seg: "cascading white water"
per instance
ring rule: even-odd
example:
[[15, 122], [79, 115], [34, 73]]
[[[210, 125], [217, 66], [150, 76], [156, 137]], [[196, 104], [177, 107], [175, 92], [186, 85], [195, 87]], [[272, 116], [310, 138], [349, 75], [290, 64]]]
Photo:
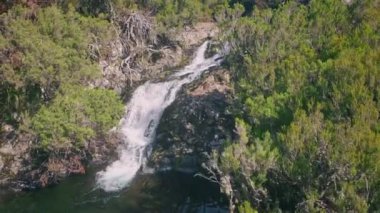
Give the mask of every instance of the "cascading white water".
[[204, 55], [208, 45], [207, 41], [199, 47], [193, 60], [189, 65], [168, 78], [168, 81], [156, 83], [147, 82], [139, 87], [135, 90], [131, 99], [126, 107], [126, 113], [124, 117], [120, 122], [118, 127], [124, 138], [124, 145], [120, 147], [119, 160], [115, 161], [104, 170], [97, 173], [97, 185], [106, 191], [117, 191], [127, 186], [143, 164], [145, 157], [145, 151], [148, 145], [153, 141], [156, 128], [163, 112], [175, 99], [177, 93], [183, 85], [191, 82], [198, 78], [204, 71], [219, 64], [220, 55], [216, 54], [215, 56], [206, 59]]

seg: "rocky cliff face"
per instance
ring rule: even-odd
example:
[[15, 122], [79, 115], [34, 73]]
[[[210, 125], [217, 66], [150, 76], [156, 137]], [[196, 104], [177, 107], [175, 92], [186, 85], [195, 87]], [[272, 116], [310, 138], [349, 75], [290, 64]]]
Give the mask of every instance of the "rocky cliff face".
[[181, 92], [175, 101], [164, 113], [157, 130], [157, 139], [154, 144], [152, 154], [148, 166], [153, 167], [157, 170], [161, 170], [172, 169], [184, 172], [194, 173], [200, 171], [201, 164], [209, 160], [209, 157], [213, 151], [219, 150], [225, 141], [232, 137], [233, 133], [234, 120], [228, 110], [228, 106], [232, 98], [232, 91], [229, 82], [229, 75], [227, 71], [222, 69], [209, 71], [201, 80], [195, 82], [186, 89]]

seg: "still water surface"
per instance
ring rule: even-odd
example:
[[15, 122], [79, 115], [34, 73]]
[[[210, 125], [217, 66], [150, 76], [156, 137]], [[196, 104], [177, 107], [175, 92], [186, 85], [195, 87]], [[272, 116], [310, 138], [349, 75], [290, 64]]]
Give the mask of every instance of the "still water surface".
[[119, 192], [107, 193], [99, 189], [94, 190], [94, 171], [90, 174], [67, 178], [65, 181], [55, 186], [40, 190], [31, 192], [19, 193], [15, 195], [0, 198], [0, 212], [3, 213], [51, 213], [104, 213], [117, 213], [126, 212], [126, 213], [143, 212], [227, 212], [226, 200], [219, 192], [219, 187], [201, 178], [196, 178], [191, 175], [174, 172], [169, 172], [144, 175], [139, 175], [132, 181], [130, 186]]

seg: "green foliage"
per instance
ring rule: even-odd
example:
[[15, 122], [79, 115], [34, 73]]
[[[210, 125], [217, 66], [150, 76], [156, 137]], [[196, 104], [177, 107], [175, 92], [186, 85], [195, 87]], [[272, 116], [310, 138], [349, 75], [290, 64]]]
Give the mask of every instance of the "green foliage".
[[199, 21], [211, 20], [214, 17], [219, 20], [236, 17], [241, 15], [242, 11], [244, 10], [242, 6], [238, 4], [235, 8], [230, 8], [227, 0], [153, 0], [151, 1], [147, 1], [143, 6], [150, 8], [157, 12], [156, 17], [158, 25], [160, 25], [163, 30], [166, 30], [179, 27], [180, 28], [186, 25], [192, 25]]
[[106, 134], [109, 129], [116, 125], [123, 112], [123, 105], [116, 94], [112, 91], [101, 89], [88, 89], [76, 86], [65, 86], [49, 106], [43, 106], [32, 119], [32, 127], [40, 137], [41, 145], [43, 148], [52, 149], [72, 147], [79, 147], [83, 146], [85, 141], [91, 139], [97, 134], [99, 135]]
[[[244, 6], [240, 3], [228, 0], [111, 0], [112, 4], [118, 11], [129, 10], [139, 10], [148, 11], [155, 15], [158, 31], [161, 33], [166, 33], [185, 26], [193, 25], [200, 21], [212, 21], [223, 22], [235, 19], [241, 16], [245, 10]], [[98, 0], [91, 0], [96, 1]]]
[[241, 154], [241, 150], [239, 146], [234, 144], [235, 145], [230, 145], [225, 148], [222, 155], [220, 159], [221, 166], [223, 170], [225, 173], [234, 172], [238, 171], [238, 170], [240, 166], [240, 162], [238, 156], [242, 155]]
[[167, 4], [166, 1], [162, 1], [159, 3], [159, 7], [162, 8], [157, 15], [157, 19], [158, 23], [162, 24], [166, 27], [170, 28], [173, 27], [177, 27], [185, 25], [189, 25], [195, 23], [202, 15], [202, 5], [201, 1], [182, 1], [172, 1], [172, 3]]
[[[4, 102], [0, 108], [0, 122], [22, 122], [22, 113], [33, 114], [38, 109], [42, 102], [51, 100], [62, 83], [79, 84], [85, 84], [90, 80], [99, 76], [100, 71], [95, 60], [107, 52], [98, 41], [107, 41], [111, 36], [109, 23], [105, 20], [98, 18], [83, 17], [70, 7], [64, 12], [56, 6], [47, 7], [34, 10], [16, 6], [1, 16], [2, 29], [0, 37], [0, 59], [1, 63], [0, 68], [0, 100]], [[96, 49], [90, 54], [89, 49], [90, 45]]]
[[277, 160], [279, 156], [278, 149], [274, 145], [273, 141], [269, 132], [266, 132], [262, 138], [255, 138], [252, 144], [248, 147], [247, 154], [246, 158], [250, 160], [250, 165], [254, 165], [254, 167], [251, 176], [251, 180], [255, 187], [262, 187], [267, 180], [267, 174], [269, 170], [276, 167]]
[[83, 148], [84, 142], [96, 136], [104, 136], [110, 128], [117, 124], [123, 110], [123, 106], [119, 98], [114, 92], [101, 89], [87, 89], [86, 87], [90, 81], [100, 77], [101, 73], [97, 61], [109, 53], [105, 45], [110, 40], [114, 33], [109, 22], [101, 17], [86, 17], [75, 11], [71, 5], [83, 7], [81, 12], [94, 15], [98, 12], [84, 10], [85, 1], [71, 1], [63, 5], [63, 9], [57, 5], [43, 7], [27, 8], [18, 5], [1, 15], [0, 56], [0, 102], [0, 124], [7, 123], [13, 124], [20, 131], [33, 131], [40, 139], [37, 146], [52, 152], [72, 148]]
[[[330, 211], [346, 212], [350, 211], [361, 212], [379, 210], [380, 171], [378, 165], [380, 153], [379, 121], [380, 105], [379, 91], [380, 73], [379, 0], [354, 1], [349, 5], [337, 0], [313, 0], [306, 5], [293, 1], [288, 1], [274, 9], [260, 6], [254, 7], [251, 15], [230, 22], [226, 25], [225, 36], [233, 49], [227, 60], [229, 68], [233, 71], [237, 98], [236, 108], [240, 109], [236, 115], [241, 118], [237, 122], [236, 129], [240, 139], [226, 147], [220, 159], [225, 172], [233, 174], [237, 190], [256, 208], [266, 211], [278, 208], [287, 211], [315, 212]], [[254, 201], [257, 197], [261, 198], [261, 204]], [[245, 180], [248, 175], [251, 181]]]
[[243, 204], [241, 204], [238, 208], [238, 212], [241, 213], [257, 213], [257, 210], [254, 210], [251, 206], [251, 205], [248, 201], [244, 201]]
[[234, 20], [238, 18], [243, 14], [245, 10], [244, 6], [238, 3], [235, 4], [231, 7], [225, 0], [224, 4], [220, 4], [216, 5], [215, 10], [214, 8], [213, 16], [216, 21], [220, 23], [222, 23], [226, 21], [230, 21]]
[[241, 119], [236, 119], [236, 132], [240, 139], [235, 143], [226, 144], [226, 145], [220, 158], [220, 165], [224, 173], [229, 173], [244, 179], [248, 179], [251, 185], [260, 190], [266, 181], [267, 172], [271, 169], [275, 167], [278, 157], [278, 149], [274, 146], [273, 141], [269, 132], [265, 133], [262, 138], [257, 137], [252, 140], [250, 133], [251, 127]]

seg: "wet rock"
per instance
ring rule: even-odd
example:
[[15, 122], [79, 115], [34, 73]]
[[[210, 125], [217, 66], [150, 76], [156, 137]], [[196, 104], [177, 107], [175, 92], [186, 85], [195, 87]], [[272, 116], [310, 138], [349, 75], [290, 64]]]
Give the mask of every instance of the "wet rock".
[[88, 158], [87, 161], [91, 161], [91, 163], [98, 165], [105, 163], [108, 161], [112, 161], [116, 160], [118, 156], [117, 153], [117, 149], [122, 143], [123, 145], [123, 137], [119, 132], [112, 130], [111, 130], [109, 134], [104, 138], [92, 140], [87, 143], [86, 151], [87, 150], [91, 157]]
[[220, 149], [221, 145], [233, 135], [234, 120], [227, 108], [231, 100], [231, 89], [229, 85], [229, 76], [225, 70], [215, 70], [192, 85], [189, 85], [187, 90], [181, 92], [172, 105], [167, 108], [164, 113], [157, 130], [157, 137], [153, 147], [153, 151], [148, 163], [149, 166], [159, 170], [169, 167], [178, 171], [193, 173], [198, 172], [203, 161], [207, 161], [207, 157], [214, 150]]
[[169, 74], [170, 74], [173, 68], [181, 66], [188, 56], [187, 56], [185, 52], [182, 48], [178, 46], [173, 46], [175, 47], [171, 47], [163, 48], [156, 61], [152, 64], [149, 67], [145, 72], [145, 79], [160, 79], [164, 78]]

